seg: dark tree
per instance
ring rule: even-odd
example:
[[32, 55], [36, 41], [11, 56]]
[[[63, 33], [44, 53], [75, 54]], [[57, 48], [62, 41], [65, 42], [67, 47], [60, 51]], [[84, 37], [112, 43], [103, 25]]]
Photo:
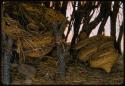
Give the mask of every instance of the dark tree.
[[116, 47], [117, 48], [119, 53], [121, 54], [121, 47], [120, 49], [121, 45], [121, 42], [124, 31], [123, 22], [122, 23], [121, 27], [120, 25], [120, 30], [117, 42]]
[[113, 11], [111, 11], [111, 16], [110, 14], [111, 20], [111, 36], [115, 39], [114, 43], [116, 48], [117, 44], [116, 43], [116, 23], [117, 15], [119, 11], [120, 3], [119, 1], [115, 1], [113, 7]]

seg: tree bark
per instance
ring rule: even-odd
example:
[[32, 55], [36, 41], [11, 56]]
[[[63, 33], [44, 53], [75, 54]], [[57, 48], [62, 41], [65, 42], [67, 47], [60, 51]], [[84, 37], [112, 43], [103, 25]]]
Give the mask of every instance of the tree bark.
[[[2, 46], [2, 51], [1, 55], [2, 53], [1, 59], [1, 63], [2, 61], [1, 66], [1, 70], [2, 68], [1, 72], [1, 76], [2, 80], [1, 80], [3, 84], [8, 85], [10, 84], [10, 64], [11, 66], [10, 61], [12, 54], [11, 50], [10, 52], [6, 51], [7, 50], [3, 48], [7, 46], [10, 48], [12, 48], [12, 40], [7, 37], [3, 31], [4, 28], [3, 23], [4, 22], [2, 18], [2, 23], [1, 26], [2, 24], [2, 29], [0, 29], [1, 31], [1, 41], [2, 39], [1, 46], [2, 44], [1, 48]], [[1, 12], [2, 12], [2, 15], [1, 15], [3, 19], [4, 14], [3, 16], [4, 9], [5, 11], [4, 7], [4, 5]]]
[[120, 49], [121, 45], [121, 42], [124, 31], [123, 25], [123, 21], [121, 27], [120, 25], [120, 30], [117, 42], [117, 46], [116, 46], [118, 50], [118, 51], [121, 55], [121, 47]]
[[104, 27], [107, 21], [108, 17], [109, 16], [105, 16], [103, 20], [102, 21], [97, 34], [98, 35], [102, 34], [104, 31]]
[[74, 20], [75, 18], [74, 25], [74, 33], [71, 43], [70, 49], [70, 53], [72, 56], [72, 60], [75, 60], [76, 58], [76, 51], [73, 49], [76, 42], [79, 30], [81, 24], [82, 16], [82, 15], [79, 10], [81, 8], [78, 8], [78, 10], [74, 12]]
[[66, 17], [66, 13], [68, 2], [69, 1], [63, 1], [62, 7], [61, 9], [62, 15], [63, 13]]
[[53, 2], [55, 3], [55, 10], [57, 11], [61, 11], [61, 5], [60, 1]]
[[[73, 60], [76, 59], [76, 53], [75, 55], [76, 51], [73, 49], [75, 44], [76, 44], [77, 40], [78, 34], [80, 27], [82, 19], [83, 18], [88, 17], [86, 16], [90, 14], [91, 10], [95, 8], [96, 7], [92, 5], [92, 2], [87, 2], [83, 5], [82, 6], [80, 2], [78, 2], [78, 10], [74, 12], [74, 20], [75, 18], [74, 27], [74, 33], [71, 43], [70, 52], [72, 56]], [[87, 14], [87, 13], [88, 13], [89, 14]]]
[[2, 80], [3, 84], [7, 85], [11, 84], [10, 83], [11, 78], [10, 80], [11, 76], [10, 69], [11, 65], [10, 67], [11, 64], [10, 61], [12, 56], [12, 52], [10, 51], [6, 51], [4, 48], [4, 46], [9, 46], [7, 47], [12, 48], [12, 41], [13, 40], [9, 39], [6, 38], [4, 33], [2, 31], [3, 36], [2, 34], [2, 56], [1, 61], [2, 59], [2, 65], [1, 63], [2, 67]]
[[[111, 6], [111, 1], [110, 2], [103, 2], [101, 3], [100, 12], [99, 15], [91, 22], [86, 26], [86, 28], [83, 29], [84, 32], [86, 32], [88, 36], [89, 36], [92, 30], [102, 21], [102, 19], [106, 16], [106, 12], [107, 12], [107, 7], [109, 8]], [[106, 6], [108, 6], [106, 7]]]
[[111, 16], [110, 14], [111, 19], [110, 17], [111, 21], [110, 20], [111, 24], [111, 36], [115, 39], [114, 43], [116, 49], [117, 48], [116, 45], [117, 47], [116, 40], [116, 25], [117, 13], [118, 15], [120, 4], [119, 6], [119, 1], [114, 1], [113, 11], [111, 11]]
[[50, 1], [47, 1], [43, 2], [44, 5], [49, 8], [50, 6]]
[[55, 23], [54, 21], [53, 28], [54, 34], [56, 39], [57, 45], [56, 43], [57, 52], [56, 50], [57, 54], [57, 55], [59, 59], [58, 62], [59, 60], [59, 73], [62, 79], [64, 79], [65, 73], [65, 66], [64, 55], [62, 45], [62, 41], [61, 43], [62, 37], [62, 33], [59, 31], [58, 26], [59, 28], [58, 23]]
[[[94, 13], [95, 12], [93, 12], [90, 16], [91, 11], [93, 10], [94, 11], [95, 9], [94, 10], [92, 5], [89, 5], [85, 7], [87, 8], [84, 10], [86, 10], [84, 14], [86, 14], [82, 17], [85, 17], [83, 19], [83, 23], [84, 25], [82, 27], [82, 31], [80, 32], [84, 31], [85, 27], [86, 29], [88, 24], [89, 24], [90, 20], [92, 17]], [[94, 7], [97, 7], [100, 5], [98, 3], [97, 6]]]
[[74, 3], [73, 7], [73, 11], [71, 17], [71, 21], [70, 19], [68, 30], [66, 35], [65, 40], [67, 40], [67, 38], [72, 27], [74, 18], [75, 8], [76, 3]]

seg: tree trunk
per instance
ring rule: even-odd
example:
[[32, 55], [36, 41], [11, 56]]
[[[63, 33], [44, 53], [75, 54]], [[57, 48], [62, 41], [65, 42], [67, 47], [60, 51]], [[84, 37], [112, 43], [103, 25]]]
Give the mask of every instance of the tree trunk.
[[[1, 70], [2, 68], [1, 72], [1, 76], [2, 80], [1, 80], [3, 84], [8, 85], [10, 84], [10, 64], [11, 66], [10, 61], [12, 53], [10, 50], [9, 52], [5, 49], [4, 48], [8, 46], [10, 48], [12, 48], [12, 41], [13, 40], [9, 39], [8, 38], [5, 34], [2, 29], [3, 29], [4, 29], [4, 26], [2, 25], [3, 24], [3, 19], [2, 20], [2, 24], [1, 24], [2, 26], [2, 28], [1, 30], [0, 28], [1, 32], [0, 30], [1, 34], [1, 38], [2, 40], [1, 44], [2, 46], [1, 45], [2, 49], [1, 63]], [[4, 8], [2, 8], [2, 18], [3, 18], [3, 16]]]
[[121, 42], [124, 31], [123, 25], [123, 21], [122, 24], [120, 28], [119, 36], [118, 37], [117, 44], [116, 48], [117, 48], [119, 53], [121, 54], [121, 47], [120, 49], [121, 45]]
[[111, 36], [115, 39], [114, 44], [116, 49], [117, 44], [116, 43], [116, 25], [117, 13], [118, 15], [120, 4], [119, 6], [119, 1], [114, 1], [113, 11], [112, 11], [110, 16], [111, 18]]
[[56, 50], [57, 54], [57, 55], [59, 59], [58, 62], [59, 60], [59, 72], [62, 79], [64, 79], [65, 73], [65, 66], [64, 55], [62, 45], [62, 41], [61, 43], [62, 37], [62, 33], [59, 31], [58, 26], [59, 28], [58, 23], [55, 23], [54, 21], [53, 28], [54, 34], [56, 39], [57, 45], [56, 44], [57, 52]]
[[[84, 24], [82, 27], [82, 31], [84, 31], [85, 27], [86, 29], [88, 25], [90, 21], [90, 20], [92, 17], [94, 13], [95, 8], [94, 10], [93, 7], [91, 3], [87, 5], [85, 10], [84, 14], [83, 18], [84, 16], [83, 20], [83, 24]], [[90, 16], [90, 14], [93, 9], [93, 12]], [[100, 5], [98, 4], [96, 7], [98, 7]]]
[[2, 37], [2, 80], [3, 84], [9, 85], [10, 83], [10, 77], [11, 79], [10, 74], [11, 76], [10, 71], [10, 66], [11, 68], [10, 64], [11, 65], [10, 61], [12, 56], [12, 52], [10, 51], [6, 51], [4, 48], [3, 50], [4, 46], [9, 46], [7, 47], [12, 48], [12, 40], [10, 39], [6, 39], [5, 34], [3, 34]]
[[75, 21], [74, 22], [74, 33], [71, 43], [70, 49], [70, 53], [72, 56], [72, 60], [76, 59], [76, 51], [73, 49], [77, 39], [78, 33], [80, 28], [82, 17], [82, 15], [79, 10], [80, 9], [79, 7], [77, 11], [75, 11], [74, 16]]
[[49, 8], [50, 6], [50, 1], [47, 1], [43, 2], [45, 6]]
[[87, 17], [90, 13], [92, 9], [94, 9], [95, 6], [92, 5], [92, 2], [87, 2], [83, 5], [82, 6], [80, 2], [78, 2], [78, 9], [79, 10], [75, 11], [74, 16], [75, 21], [74, 24], [74, 33], [71, 43], [70, 53], [72, 54], [73, 61], [76, 57], [76, 54], [75, 56], [76, 51], [73, 49], [75, 44], [76, 44], [77, 39], [79, 30], [80, 28], [81, 22], [84, 17], [84, 20], [86, 16]]
[[109, 2], [103, 2], [101, 3], [100, 12], [98, 16], [91, 22], [86, 26], [87, 27], [83, 29], [84, 31], [85, 32], [86, 32], [88, 36], [89, 36], [91, 32], [102, 20], [106, 15], [106, 12], [110, 13], [107, 11], [110, 11], [106, 9], [109, 9], [111, 5], [111, 1]]
[[109, 16], [108, 13], [103, 19], [99, 28], [97, 35], [102, 34], [104, 31], [104, 27], [106, 23]]
[[57, 11], [61, 11], [61, 5], [60, 1], [53, 2], [55, 3], [55, 10]]
[[73, 25], [74, 15], [75, 11], [75, 7], [76, 3], [74, 3], [73, 7], [73, 11], [71, 17], [71, 21], [70, 19], [68, 30], [66, 35], [65, 40], [67, 40], [67, 38], [71, 29]]
[[66, 13], [68, 1], [63, 1], [62, 7], [61, 9], [62, 15], [63, 13], [66, 17]]

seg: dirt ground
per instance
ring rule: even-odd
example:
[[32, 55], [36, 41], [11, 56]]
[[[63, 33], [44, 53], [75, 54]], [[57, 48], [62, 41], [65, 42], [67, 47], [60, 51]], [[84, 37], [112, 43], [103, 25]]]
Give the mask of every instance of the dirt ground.
[[84, 64], [79, 62], [78, 64], [72, 64], [67, 66], [66, 71], [66, 75], [64, 79], [59, 78], [58, 69], [58, 64], [56, 59], [50, 58], [52, 59], [46, 59], [42, 60], [40, 59], [30, 60], [28, 64], [29, 65], [34, 68], [35, 68], [36, 72], [33, 79], [28, 78], [27, 80], [25, 76], [21, 73], [18, 72], [18, 67], [14, 66], [11, 68], [12, 78], [11, 84], [26, 84], [33, 85], [31, 84], [38, 85], [43, 85], [64, 84], [62, 85], [66, 84], [75, 85], [75, 84], [80, 85], [112, 85], [118, 85], [123, 83], [123, 59], [120, 58], [117, 63], [113, 66], [111, 73], [109, 73], [109, 74], [104, 71], [100, 69], [97, 69], [91, 68], [88, 66]]

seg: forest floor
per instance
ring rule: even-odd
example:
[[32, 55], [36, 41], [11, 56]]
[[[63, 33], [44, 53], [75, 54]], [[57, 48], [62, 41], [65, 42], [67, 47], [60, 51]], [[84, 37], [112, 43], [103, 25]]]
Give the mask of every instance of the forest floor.
[[12, 80], [11, 84], [26, 84], [43, 85], [51, 85], [56, 84], [54, 85], [61, 84], [65, 84], [76, 85], [74, 84], [81, 85], [112, 85], [116, 85], [123, 84], [123, 79], [124, 74], [123, 65], [123, 59], [120, 58], [116, 64], [113, 67], [110, 73], [106, 73], [106, 72], [100, 69], [97, 69], [91, 68], [79, 62], [78, 64], [72, 64], [68, 66], [67, 66], [65, 79], [61, 80], [63, 79], [59, 78], [59, 74], [57, 72], [58, 66], [57, 61], [58, 60], [50, 58], [52, 59], [46, 59], [42, 60], [38, 59], [34, 60], [31, 60], [28, 64], [36, 69], [36, 73], [34, 79], [32, 80], [25, 80], [26, 78], [23, 74], [19, 73], [16, 67], [12, 67], [11, 69]]

